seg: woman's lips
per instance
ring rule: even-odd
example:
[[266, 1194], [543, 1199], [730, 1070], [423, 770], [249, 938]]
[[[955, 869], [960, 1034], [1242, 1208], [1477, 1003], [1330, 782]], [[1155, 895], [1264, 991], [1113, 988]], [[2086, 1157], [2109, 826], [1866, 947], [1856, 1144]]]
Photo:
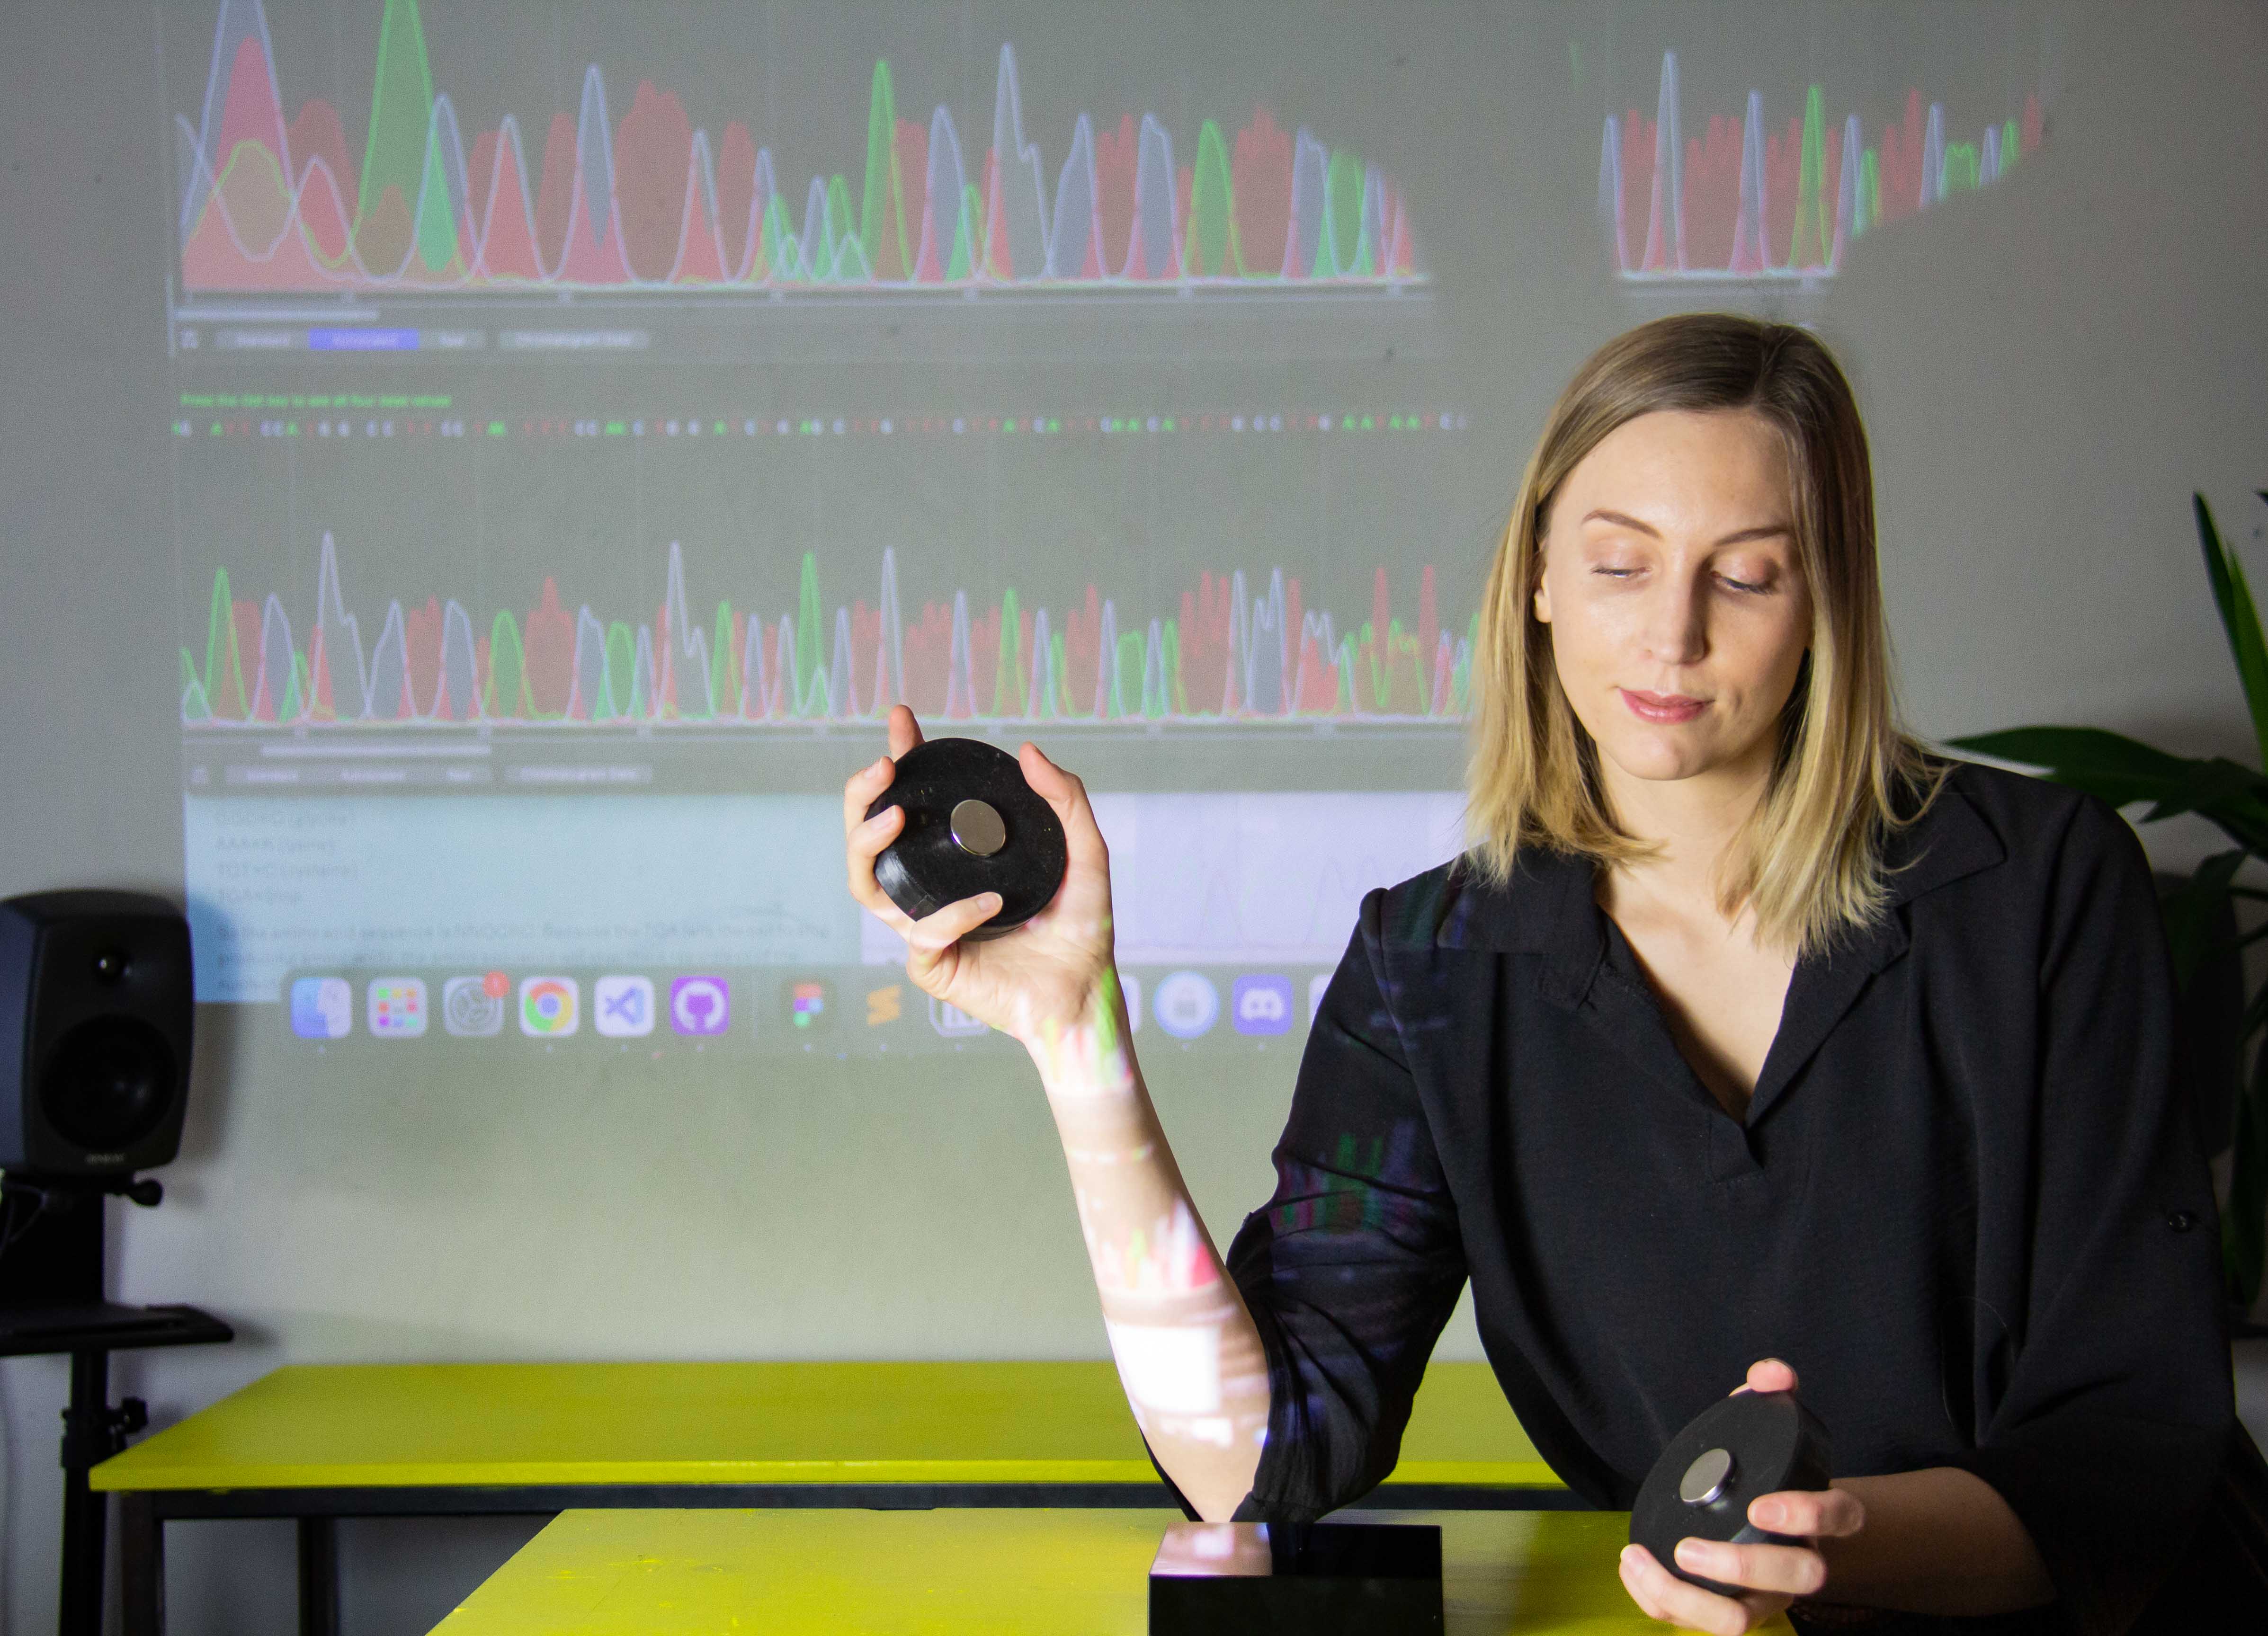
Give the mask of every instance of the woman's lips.
[[1654, 723], [1676, 723], [1692, 720], [1706, 708], [1706, 701], [1679, 695], [1664, 695], [1620, 688], [1621, 695], [1630, 709], [1641, 719]]

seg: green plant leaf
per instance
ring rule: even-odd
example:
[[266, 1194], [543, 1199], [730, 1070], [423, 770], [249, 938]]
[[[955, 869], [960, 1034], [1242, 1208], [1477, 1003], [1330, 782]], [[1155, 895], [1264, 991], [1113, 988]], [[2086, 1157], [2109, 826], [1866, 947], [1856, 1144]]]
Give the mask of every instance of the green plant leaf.
[[2268, 648], [2240, 561], [2225, 547], [2206, 500], [2201, 494], [2193, 494], [2193, 508], [2201, 547], [2213, 591], [2247, 702], [2264, 767], [2268, 767]]
[[2084, 790], [2118, 808], [2146, 800], [2153, 803], [2143, 822], [2194, 811], [2213, 822], [2242, 847], [2268, 856], [2268, 776], [2223, 758], [2180, 758], [2109, 730], [2057, 726], [2029, 726], [1951, 739], [1946, 746], [2043, 768], [2053, 781]]
[[2194, 811], [2215, 823], [2232, 839], [2256, 853], [2268, 855], [2268, 777], [2226, 759], [2216, 757], [2190, 762], [2191, 779], [2176, 801], [2159, 803], [2142, 817], [2144, 823], [2184, 811]]
[[2268, 985], [2264, 985], [2249, 1001], [2239, 1027], [2240, 1045], [2264, 1023], [2268, 1023]]
[[2268, 1263], [2268, 1048], [2256, 1053], [2250, 1079], [2237, 1103], [2229, 1195], [2221, 1216], [2223, 1271], [2228, 1296], [2240, 1310], [2249, 1310], [2258, 1296], [2264, 1263]]
[[2136, 801], [2178, 798], [2189, 783], [2189, 761], [2110, 730], [2086, 727], [2025, 726], [1948, 740], [1952, 747], [2048, 769], [2056, 781], [2084, 789], [2120, 807]]
[[2177, 989], [2187, 990], [2229, 899], [2229, 888], [2236, 871], [2250, 854], [2240, 847], [2208, 857], [2198, 865], [2181, 891], [2163, 903], [2163, 919], [2174, 965]]

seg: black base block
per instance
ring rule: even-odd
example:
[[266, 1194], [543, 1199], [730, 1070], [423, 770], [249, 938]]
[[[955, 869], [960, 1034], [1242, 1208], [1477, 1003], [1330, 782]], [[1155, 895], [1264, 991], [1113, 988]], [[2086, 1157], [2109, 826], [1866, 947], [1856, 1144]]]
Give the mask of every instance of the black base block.
[[1150, 1636], [1434, 1636], [1444, 1630], [1440, 1530], [1432, 1525], [1180, 1523], [1168, 1530], [1149, 1577]]

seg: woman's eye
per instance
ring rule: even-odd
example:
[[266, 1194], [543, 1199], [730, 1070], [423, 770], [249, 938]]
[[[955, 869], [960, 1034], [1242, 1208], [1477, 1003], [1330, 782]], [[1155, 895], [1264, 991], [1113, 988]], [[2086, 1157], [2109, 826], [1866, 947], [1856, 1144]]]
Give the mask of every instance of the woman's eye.
[[1592, 570], [1594, 574], [1618, 578], [1632, 576], [1639, 570], [1634, 568], [1628, 568], [1607, 566], [1598, 566]]
[[1769, 590], [1769, 585], [1760, 583], [1751, 583], [1720, 576], [1721, 583], [1737, 591], [1751, 594], [1760, 594]]

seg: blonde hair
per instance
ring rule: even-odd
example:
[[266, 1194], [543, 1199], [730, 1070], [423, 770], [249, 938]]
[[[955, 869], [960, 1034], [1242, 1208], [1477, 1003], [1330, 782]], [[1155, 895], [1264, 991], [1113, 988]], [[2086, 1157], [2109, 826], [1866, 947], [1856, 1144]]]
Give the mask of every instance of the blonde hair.
[[1473, 862], [1498, 884], [1510, 878], [1518, 848], [1540, 846], [1618, 865], [1658, 853], [1616, 825], [1599, 782], [1596, 749], [1558, 683], [1549, 626], [1534, 616], [1549, 510], [1567, 475], [1613, 430], [1656, 410], [1751, 409], [1775, 425], [1787, 447], [1796, 547], [1813, 613], [1809, 649], [1778, 723], [1778, 745], [1766, 795], [1719, 863], [1719, 907], [1728, 918], [1751, 906], [1760, 942], [1790, 953], [1815, 952], [1880, 915], [1888, 899], [1883, 843], [1933, 803], [1950, 767], [1898, 726], [1878, 575], [1871, 468], [1863, 425], [1845, 378], [1825, 347], [1802, 329], [1727, 314], [1683, 314], [1650, 322], [1614, 339], [1588, 359], [1559, 397], [1528, 466], [1484, 592], [1474, 662], [1476, 725], [1467, 807]]

